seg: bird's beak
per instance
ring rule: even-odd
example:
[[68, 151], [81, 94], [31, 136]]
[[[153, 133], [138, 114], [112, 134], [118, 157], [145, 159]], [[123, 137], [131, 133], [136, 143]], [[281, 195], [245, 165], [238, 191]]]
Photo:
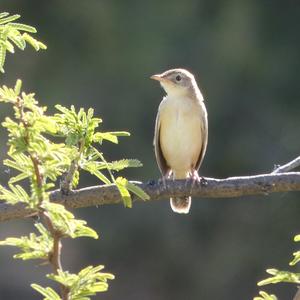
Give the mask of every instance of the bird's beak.
[[154, 80], [161, 81], [165, 80], [164, 79], [164, 77], [163, 77], [159, 74], [155, 74], [157, 75], [152, 75], [150, 78]]

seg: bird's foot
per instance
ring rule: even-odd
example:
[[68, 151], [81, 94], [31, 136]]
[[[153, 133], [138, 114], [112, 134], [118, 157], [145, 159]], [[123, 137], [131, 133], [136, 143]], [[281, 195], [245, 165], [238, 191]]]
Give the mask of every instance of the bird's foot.
[[166, 181], [171, 179], [171, 176], [174, 181], [174, 177], [172, 176], [172, 172], [171, 170], [168, 172], [159, 179], [159, 183], [162, 184], [164, 189], [167, 189], [167, 186]]
[[203, 178], [199, 176], [197, 170], [192, 170], [192, 172], [190, 174], [190, 179], [192, 180], [191, 183], [191, 189], [193, 189], [193, 188], [196, 182], [197, 183], [201, 183], [201, 178]]

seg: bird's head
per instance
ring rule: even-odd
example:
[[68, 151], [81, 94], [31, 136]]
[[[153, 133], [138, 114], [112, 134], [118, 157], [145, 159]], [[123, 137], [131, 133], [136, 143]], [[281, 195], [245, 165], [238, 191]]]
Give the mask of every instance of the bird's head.
[[161, 74], [157, 74], [150, 77], [152, 79], [159, 81], [161, 85], [164, 89], [168, 95], [182, 95], [190, 93], [194, 93], [198, 91], [199, 90], [197, 86], [197, 84], [193, 75], [188, 71], [184, 69], [171, 69]]

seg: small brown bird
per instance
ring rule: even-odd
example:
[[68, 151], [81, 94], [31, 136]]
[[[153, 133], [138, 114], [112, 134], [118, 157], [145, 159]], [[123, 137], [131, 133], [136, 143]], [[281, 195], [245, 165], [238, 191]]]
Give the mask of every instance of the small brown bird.
[[[167, 94], [160, 103], [156, 119], [154, 141], [156, 159], [164, 180], [169, 178], [178, 179], [185, 179], [192, 178], [193, 182], [200, 180], [198, 172], [206, 151], [208, 136], [208, 129], [207, 112], [203, 101], [203, 97], [198, 87], [193, 74], [184, 69], [172, 69], [160, 74], [151, 76], [151, 79], [158, 80]], [[171, 208], [174, 212], [181, 213], [188, 213], [191, 205], [191, 197], [175, 197], [170, 199]]]

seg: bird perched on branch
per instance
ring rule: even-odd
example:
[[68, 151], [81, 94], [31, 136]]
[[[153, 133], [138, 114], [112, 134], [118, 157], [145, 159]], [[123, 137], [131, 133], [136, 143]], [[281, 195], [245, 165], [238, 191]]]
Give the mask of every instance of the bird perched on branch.
[[[194, 77], [190, 72], [184, 69], [172, 69], [160, 74], [151, 76], [151, 79], [158, 80], [167, 94], [160, 103], [156, 119], [154, 141], [156, 159], [164, 181], [167, 179], [187, 179], [192, 178], [193, 184], [200, 179], [198, 172], [206, 151], [208, 136], [208, 131], [207, 112], [204, 103], [203, 97], [198, 87]], [[170, 199], [171, 208], [174, 212], [181, 213], [188, 213], [191, 205], [191, 197], [175, 197]]]

